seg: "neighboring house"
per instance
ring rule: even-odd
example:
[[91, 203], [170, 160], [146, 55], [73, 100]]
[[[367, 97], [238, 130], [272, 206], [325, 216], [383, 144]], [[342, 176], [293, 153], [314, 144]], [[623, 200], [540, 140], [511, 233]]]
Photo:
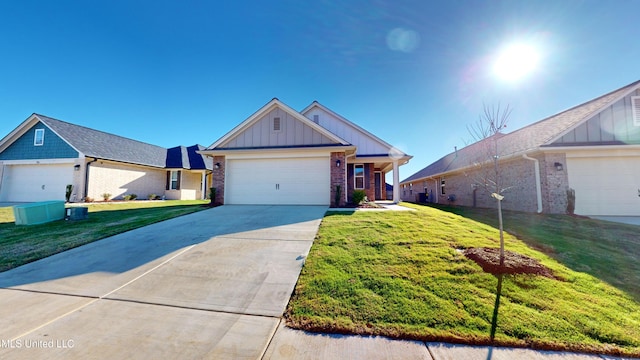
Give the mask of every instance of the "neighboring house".
[[386, 183], [386, 200], [390, 200], [393, 199], [393, 185]]
[[[504, 193], [503, 208], [530, 212], [563, 213], [567, 211], [568, 198], [567, 189], [575, 189], [575, 213], [583, 215], [624, 216], [640, 216], [640, 80], [607, 94], [510, 133], [498, 135], [497, 142], [502, 185], [509, 187]], [[475, 143], [447, 155], [400, 182], [402, 200], [411, 201], [425, 200], [442, 204], [452, 203], [465, 206], [496, 207], [496, 201], [475, 181], [480, 170], [478, 154], [482, 152], [483, 144], [491, 139]]]
[[[348, 202], [355, 188], [364, 190], [369, 200], [386, 199], [385, 175], [393, 170], [394, 181], [398, 183], [398, 168], [409, 161], [411, 157], [397, 150], [382, 140], [315, 101], [300, 113], [274, 98], [247, 119], [200, 153], [213, 156], [214, 160], [213, 180], [218, 202], [228, 204], [309, 204], [341, 206]], [[395, 193], [394, 200], [399, 202], [399, 193]]]
[[67, 184], [74, 185], [70, 201], [82, 201], [87, 197], [102, 201], [102, 194], [109, 193], [113, 199], [120, 199], [127, 194], [136, 194], [141, 199], [146, 199], [148, 195], [153, 194], [170, 199], [204, 199], [208, 194], [207, 188], [211, 182], [212, 161], [196, 153], [205, 147], [197, 145], [189, 147], [180, 146], [168, 149], [76, 125], [34, 113], [9, 134], [0, 140], [0, 201], [25, 202], [48, 200], [64, 200]]

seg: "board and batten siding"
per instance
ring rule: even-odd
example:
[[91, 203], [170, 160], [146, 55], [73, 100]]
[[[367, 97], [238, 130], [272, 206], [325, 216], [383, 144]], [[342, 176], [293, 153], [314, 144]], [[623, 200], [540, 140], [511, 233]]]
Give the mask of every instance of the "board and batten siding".
[[596, 114], [591, 118], [566, 134], [553, 144], [558, 145], [580, 143], [615, 143], [619, 142], [627, 144], [640, 144], [640, 126], [634, 125], [632, 113], [632, 96], [640, 96], [640, 90], [637, 90]]
[[[272, 147], [293, 146], [320, 145], [326, 145], [335, 144], [335, 141], [333, 141], [280, 108], [275, 108], [265, 115], [252, 125], [219, 147], [227, 149], [240, 148]], [[274, 118], [280, 118], [281, 131], [273, 131], [273, 124]]]
[[314, 115], [318, 115], [319, 125], [336, 135], [357, 147], [357, 155], [385, 155], [389, 153], [390, 149], [385, 145], [372, 139], [357, 128], [341, 120], [319, 108], [315, 107], [305, 113], [304, 115], [313, 121]]

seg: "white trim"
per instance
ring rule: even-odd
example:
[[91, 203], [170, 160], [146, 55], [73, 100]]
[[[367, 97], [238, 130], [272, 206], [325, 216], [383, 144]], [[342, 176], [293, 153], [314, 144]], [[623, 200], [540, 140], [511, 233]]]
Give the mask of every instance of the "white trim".
[[[394, 160], [393, 163], [393, 194], [393, 198], [392, 202], [397, 204], [401, 200], [400, 193], [399, 171], [399, 164], [397, 160]], [[386, 184], [385, 186], [385, 191], [386, 189]]]
[[269, 157], [275, 154], [283, 153], [288, 154], [317, 153], [346, 152], [344, 153], [347, 154], [356, 150], [355, 146], [322, 146], [320, 147], [299, 147], [291, 148], [293, 147], [279, 148], [259, 148], [237, 149], [225, 149], [205, 150], [195, 151], [199, 154], [211, 156], [244, 156], [244, 154], [262, 154], [266, 157]]
[[2, 163], [6, 165], [26, 165], [49, 164], [75, 164], [78, 158], [67, 158], [63, 159], [38, 159], [16, 160], [2, 160]]
[[631, 99], [632, 112], [633, 120], [633, 125], [639, 128], [640, 124], [640, 96], [632, 96]]
[[568, 153], [573, 152], [588, 151], [592, 151], [597, 152], [605, 150], [631, 151], [640, 151], [640, 145], [590, 145], [586, 146], [573, 146], [551, 147], [546, 147], [538, 149], [542, 152], [547, 153], [553, 153], [564, 152]]
[[[43, 128], [39, 128], [41, 129], [35, 129], [33, 144], [35, 146], [43, 146], [44, 144], [45, 133], [45, 129]], [[41, 137], [40, 142], [38, 142], [38, 134], [41, 134]]]

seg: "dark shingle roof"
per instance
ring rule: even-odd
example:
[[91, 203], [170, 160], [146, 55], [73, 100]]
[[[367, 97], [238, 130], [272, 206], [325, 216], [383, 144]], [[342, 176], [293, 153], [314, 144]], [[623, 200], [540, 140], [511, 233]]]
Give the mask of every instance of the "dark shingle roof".
[[[586, 120], [603, 108], [618, 100], [635, 87], [640, 86], [640, 80], [584, 103], [510, 133], [502, 135], [498, 140], [499, 156], [504, 157], [527, 153], [549, 143], [569, 129]], [[462, 149], [453, 152], [443, 157], [400, 182], [406, 182], [444, 173], [472, 165], [478, 158], [478, 152], [483, 150], [483, 141], [472, 144]]]
[[189, 147], [181, 146], [170, 148], [167, 151], [166, 168], [181, 168], [195, 170], [213, 170], [213, 159], [197, 153], [196, 151], [204, 150], [206, 147], [199, 145], [194, 145]]
[[97, 158], [151, 166], [164, 168], [167, 154], [167, 149], [159, 146], [149, 144], [104, 132], [73, 124], [38, 114], [36, 114], [40, 120], [87, 157], [93, 157]]

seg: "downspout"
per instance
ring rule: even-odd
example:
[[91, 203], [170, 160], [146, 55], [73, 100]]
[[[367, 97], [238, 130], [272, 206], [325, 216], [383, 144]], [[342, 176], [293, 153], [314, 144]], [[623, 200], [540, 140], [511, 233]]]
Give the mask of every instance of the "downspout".
[[86, 164], [85, 173], [85, 185], [83, 201], [84, 199], [86, 202], [87, 195], [88, 197], [89, 179], [89, 169], [91, 164], [98, 161], [98, 159], [96, 158], [92, 158], [94, 159]]
[[527, 160], [530, 160], [534, 162], [534, 169], [536, 185], [537, 210], [537, 213], [542, 213], [543, 209], [542, 208], [542, 199], [540, 173], [540, 165], [539, 160], [528, 156], [526, 154], [522, 154], [523, 158]]

